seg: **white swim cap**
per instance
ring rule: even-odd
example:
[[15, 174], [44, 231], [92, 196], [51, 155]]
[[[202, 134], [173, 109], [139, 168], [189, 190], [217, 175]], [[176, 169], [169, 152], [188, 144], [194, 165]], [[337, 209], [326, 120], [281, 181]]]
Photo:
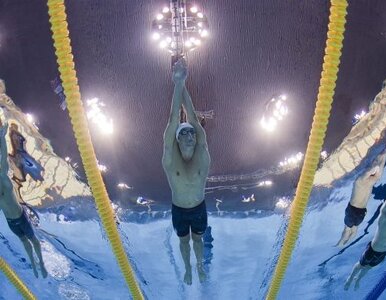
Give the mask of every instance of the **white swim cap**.
[[181, 130], [185, 128], [191, 128], [195, 129], [194, 128], [191, 124], [187, 122], [182, 122], [184, 123], [180, 123], [179, 126], [176, 131], [176, 139], [178, 142], [178, 137]]

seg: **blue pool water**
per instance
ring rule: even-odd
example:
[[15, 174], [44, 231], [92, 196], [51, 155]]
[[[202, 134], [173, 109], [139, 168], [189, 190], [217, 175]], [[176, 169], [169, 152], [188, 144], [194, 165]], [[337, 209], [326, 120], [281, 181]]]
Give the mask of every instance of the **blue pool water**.
[[[263, 299], [268, 287], [284, 235], [287, 221], [285, 213], [281, 212], [245, 211], [223, 212], [220, 216], [216, 210], [209, 213], [209, 224], [212, 228], [213, 248], [206, 251], [209, 256], [206, 266], [208, 278], [204, 284], [199, 284], [195, 269], [195, 262], [192, 250], [193, 283], [190, 287], [183, 283], [184, 267], [179, 251], [178, 240], [172, 229], [170, 211], [142, 212], [119, 211], [119, 230], [139, 283], [147, 299]], [[38, 299], [129, 299], [129, 292], [122, 277], [92, 202], [75, 200], [59, 208], [40, 210], [40, 225], [36, 232], [42, 241], [42, 250], [49, 275], [48, 279], [35, 279], [21, 243], [10, 231], [3, 216], [0, 217], [1, 241], [0, 255], [9, 263]], [[343, 291], [343, 285], [353, 266], [374, 234], [377, 222], [368, 227], [368, 232], [359, 241], [339, 254], [340, 250], [334, 246], [340, 237], [343, 226], [344, 210], [351, 193], [354, 173], [332, 190], [324, 189], [314, 190], [293, 256], [277, 299], [363, 299], [380, 279], [384, 268], [382, 264], [369, 272], [358, 291]], [[20, 295], [4, 276], [0, 274], [0, 299], [21, 299]], [[367, 216], [360, 226], [357, 237], [361, 236], [381, 201], [372, 199], [369, 203]], [[381, 182], [386, 182], [384, 175]]]

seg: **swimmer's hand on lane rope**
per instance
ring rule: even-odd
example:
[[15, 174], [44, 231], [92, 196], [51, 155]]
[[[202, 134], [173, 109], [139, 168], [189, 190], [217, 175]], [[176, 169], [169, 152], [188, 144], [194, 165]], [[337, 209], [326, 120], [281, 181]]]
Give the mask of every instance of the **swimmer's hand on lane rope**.
[[173, 68], [173, 72], [172, 79], [175, 84], [179, 82], [182, 82], [186, 80], [188, 73], [186, 60], [184, 58], [180, 58], [174, 65]]

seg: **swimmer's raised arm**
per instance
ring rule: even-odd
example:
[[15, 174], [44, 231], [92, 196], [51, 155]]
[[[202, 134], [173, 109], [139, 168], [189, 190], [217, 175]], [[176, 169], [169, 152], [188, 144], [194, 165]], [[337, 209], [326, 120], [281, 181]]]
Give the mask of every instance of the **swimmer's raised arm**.
[[175, 140], [175, 134], [179, 124], [180, 113], [180, 109], [182, 104], [183, 98], [183, 90], [185, 82], [187, 75], [187, 71], [186, 66], [184, 61], [180, 60], [173, 66], [173, 72], [172, 79], [175, 84], [172, 100], [171, 110], [168, 123], [164, 133], [164, 150], [163, 155], [162, 162], [164, 166], [170, 164], [172, 160], [172, 150]]
[[192, 100], [188, 91], [185, 85], [184, 84], [183, 95], [183, 104], [185, 108], [187, 115], [188, 122], [195, 128], [197, 136], [197, 144], [200, 145], [205, 145], [207, 146], [206, 134], [198, 119], [196, 114], [195, 111]]

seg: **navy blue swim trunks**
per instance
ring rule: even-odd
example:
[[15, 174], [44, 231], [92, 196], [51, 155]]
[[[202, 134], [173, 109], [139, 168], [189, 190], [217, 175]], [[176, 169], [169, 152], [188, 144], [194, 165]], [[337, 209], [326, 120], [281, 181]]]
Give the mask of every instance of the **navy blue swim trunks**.
[[190, 229], [194, 234], [201, 235], [205, 232], [207, 225], [207, 212], [205, 203], [204, 199], [198, 206], [191, 208], [183, 208], [173, 205], [172, 206], [172, 220], [173, 226], [176, 231], [178, 236], [181, 237], [188, 235], [190, 233]]
[[345, 210], [345, 215], [344, 222], [346, 226], [350, 228], [354, 226], [358, 226], [364, 219], [367, 212], [367, 209], [365, 208], [359, 208], [352, 206], [349, 202]]
[[19, 218], [15, 219], [7, 219], [8, 224], [13, 233], [14, 233], [19, 237], [21, 238], [25, 236], [30, 239], [34, 237], [34, 232], [30, 223], [26, 216], [26, 215], [23, 209], [22, 215]]
[[371, 246], [371, 242], [369, 242], [365, 251], [362, 255], [360, 260], [360, 264], [363, 266], [364, 266], [368, 265], [372, 267], [376, 266], [381, 263], [384, 259], [386, 255], [386, 252], [380, 252], [374, 251], [372, 247]]

